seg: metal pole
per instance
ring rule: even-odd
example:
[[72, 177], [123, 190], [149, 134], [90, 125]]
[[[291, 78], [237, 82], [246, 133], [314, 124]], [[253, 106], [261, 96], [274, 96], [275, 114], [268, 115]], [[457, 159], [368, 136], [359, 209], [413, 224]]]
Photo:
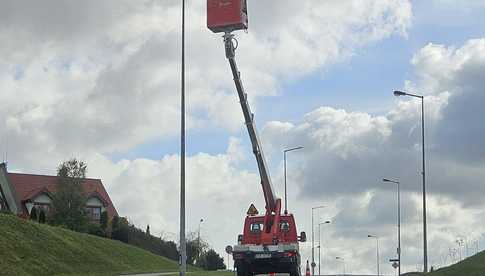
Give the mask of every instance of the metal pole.
[[285, 208], [284, 213], [285, 215], [288, 214], [287, 201], [287, 179], [286, 174], [287, 176], [286, 165], [286, 153], [292, 151], [297, 150], [305, 148], [301, 146], [298, 147], [291, 148], [289, 149], [285, 149], [283, 150], [284, 154], [284, 183], [285, 201]]
[[198, 248], [197, 257], [198, 257], [197, 261], [199, 261], [200, 260], [201, 250], [200, 233], [201, 231], [201, 224], [203, 221], [203, 219], [200, 219], [199, 223], [198, 232]]
[[398, 258], [398, 275], [400, 276], [401, 274], [401, 216], [400, 197], [400, 182], [384, 178], [383, 180], [384, 182], [388, 182], [395, 183], [397, 186], [397, 222], [398, 230], [397, 228], [398, 242], [398, 246], [397, 250]]
[[323, 208], [326, 206], [316, 206], [311, 208], [311, 213], [312, 231], [312, 261], [311, 265], [312, 269], [312, 275], [315, 275], [315, 268], [314, 263], [315, 265], [314, 254], [314, 210], [317, 209]]
[[180, 178], [181, 182], [180, 199], [180, 276], [186, 276], [186, 258], [187, 260], [186, 251], [185, 226], [185, 0], [182, 0], [182, 53], [181, 76], [181, 174]]
[[424, 265], [424, 273], [428, 272], [428, 265], [427, 244], [427, 222], [426, 199], [426, 179], [425, 174], [426, 176], [425, 165], [425, 136], [424, 103], [424, 96], [421, 96], [421, 101], [422, 121], [422, 171], [423, 193], [423, 233]]
[[311, 221], [312, 227], [312, 261], [311, 265], [312, 269], [312, 276], [316, 275], [313, 273], [315, 272], [314, 269], [315, 268], [313, 264], [314, 264], [314, 218], [313, 214], [314, 208], [312, 208], [312, 213], [311, 211], [312, 215]]
[[398, 190], [398, 261], [399, 259], [398, 266], [398, 276], [402, 275], [401, 274], [401, 223], [400, 200], [400, 182], [397, 182]]
[[319, 229], [318, 233], [319, 243], [318, 242], [319, 246], [318, 245], [319, 252], [319, 258], [318, 271], [320, 276], [321, 274], [321, 224], [318, 224], [318, 231]]
[[199, 224], [198, 235], [197, 242], [198, 240], [197, 249], [197, 261], [199, 261], [200, 257], [200, 222]]
[[380, 267], [379, 258], [380, 260], [379, 253], [379, 237], [374, 235], [368, 235], [369, 238], [373, 238], [376, 239], [376, 263], [377, 275], [380, 276]]
[[379, 255], [379, 239], [380, 238], [376, 237], [377, 247], [377, 275], [380, 276], [380, 269], [379, 258], [380, 260]]
[[428, 264], [427, 243], [427, 223], [426, 192], [426, 183], [425, 146], [425, 131], [424, 96], [420, 95], [412, 94], [401, 91], [394, 91], [394, 96], [409, 96], [421, 99], [421, 111], [422, 141], [422, 174], [423, 196], [423, 255], [424, 273], [428, 272]]
[[321, 230], [321, 225], [323, 225], [331, 223], [330, 221], [326, 221], [318, 224], [319, 229], [318, 233], [319, 243], [319, 268], [318, 271], [320, 276], [321, 274], [321, 252], [322, 248], [321, 243], [321, 235], [322, 237]]
[[287, 204], [287, 183], [286, 174], [287, 176], [286, 167], [286, 153], [287, 151], [285, 149], [284, 154], [284, 185], [285, 201], [285, 207], [284, 214], [286, 215], [288, 213]]
[[336, 260], [338, 260], [342, 261], [344, 274], [343, 275], [347, 274], [346, 273], [345, 263], [345, 259], [341, 257], [336, 257]]

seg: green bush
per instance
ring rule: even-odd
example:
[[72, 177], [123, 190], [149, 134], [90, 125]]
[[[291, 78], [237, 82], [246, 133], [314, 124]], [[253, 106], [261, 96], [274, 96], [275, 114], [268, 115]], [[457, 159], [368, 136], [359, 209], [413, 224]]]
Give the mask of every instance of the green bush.
[[13, 213], [8, 209], [1, 209], [0, 212], [0, 214], [11, 215], [13, 215]]
[[118, 240], [123, 242], [125, 243], [129, 243], [129, 237], [130, 227], [128, 221], [124, 218], [120, 218], [116, 216], [113, 218], [112, 229], [112, 239]]
[[200, 266], [204, 268], [206, 270], [212, 271], [220, 269], [226, 269], [223, 258], [216, 252], [212, 249], [210, 249], [201, 256], [200, 262]]
[[128, 244], [133, 245], [151, 252], [155, 254], [169, 258], [173, 260], [178, 260], [179, 256], [176, 244], [171, 241], [166, 241], [159, 237], [148, 235], [142, 230], [138, 228], [131, 224], [128, 229]]
[[[126, 218], [114, 216], [111, 222], [111, 226], [112, 230], [111, 234], [111, 238], [117, 240], [127, 243], [146, 250], [158, 255], [166, 257], [173, 260], [178, 260], [179, 256], [179, 253], [177, 249], [177, 245], [172, 241], [166, 241], [159, 237], [155, 237], [149, 234], [134, 226], [129, 224]], [[148, 233], [150, 229], [147, 227]]]
[[105, 232], [100, 225], [92, 223], [91, 222], [88, 226], [88, 233], [92, 235], [95, 235], [101, 237], [105, 237]]

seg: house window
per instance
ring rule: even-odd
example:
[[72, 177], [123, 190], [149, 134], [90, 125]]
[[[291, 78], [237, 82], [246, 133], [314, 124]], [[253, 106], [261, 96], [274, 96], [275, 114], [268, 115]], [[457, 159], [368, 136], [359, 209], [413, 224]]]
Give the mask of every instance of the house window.
[[101, 207], [95, 207], [89, 206], [85, 208], [87, 209], [86, 210], [88, 218], [92, 221], [100, 221], [101, 211]]

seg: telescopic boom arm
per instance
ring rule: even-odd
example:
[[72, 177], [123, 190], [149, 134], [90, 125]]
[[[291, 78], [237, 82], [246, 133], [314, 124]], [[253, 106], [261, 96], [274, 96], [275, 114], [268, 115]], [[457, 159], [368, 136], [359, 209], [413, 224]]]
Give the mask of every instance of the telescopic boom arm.
[[271, 212], [275, 212], [277, 199], [274, 192], [268, 169], [255, 124], [254, 119], [254, 115], [251, 111], [247, 98], [247, 94], [245, 93], [235, 59], [234, 35], [230, 33], [225, 33], [224, 38], [225, 49], [226, 57], [229, 61], [235, 84], [239, 98], [245, 121], [245, 122], [250, 138], [254, 155], [255, 155], [258, 166], [263, 191], [266, 204], [267, 211]]

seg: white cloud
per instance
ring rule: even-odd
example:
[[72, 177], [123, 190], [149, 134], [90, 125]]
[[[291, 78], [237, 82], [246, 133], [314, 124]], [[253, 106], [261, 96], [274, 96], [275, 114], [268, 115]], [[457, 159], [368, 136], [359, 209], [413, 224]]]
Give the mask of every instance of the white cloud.
[[[85, 1], [73, 4], [44, 1], [37, 3], [3, 1], [0, 5], [0, 114], [0, 137], [8, 137], [12, 166], [17, 170], [32, 172], [52, 172], [59, 161], [74, 156], [88, 161], [91, 176], [103, 179], [119, 211], [141, 227], [149, 223], [155, 232], [178, 234], [179, 160], [178, 155], [166, 155], [160, 160], [138, 159], [113, 162], [107, 156], [114, 152], [123, 152], [156, 138], [173, 136], [178, 132], [179, 92], [180, 16], [179, 1], [102, 1]], [[335, 221], [325, 232], [328, 271], [340, 272], [338, 263], [330, 257], [343, 254], [353, 259], [354, 271], [373, 272], [373, 244], [364, 244], [356, 229], [382, 234], [383, 255], [392, 256], [395, 247], [393, 219], [395, 187], [377, 183], [381, 177], [399, 177], [402, 181], [405, 226], [403, 230], [404, 258], [407, 271], [411, 269], [420, 257], [419, 101], [398, 101], [396, 107], [383, 117], [325, 107], [310, 112], [299, 122], [268, 122], [263, 133], [269, 152], [275, 152], [284, 146], [304, 144], [306, 150], [295, 156], [289, 168], [290, 209], [295, 212], [301, 230], [311, 231], [309, 213], [311, 207], [325, 201], [329, 207], [321, 213]], [[479, 211], [484, 149], [481, 119], [483, 99], [484, 39], [475, 39], [459, 48], [430, 44], [421, 49], [412, 60], [417, 79], [407, 83], [406, 88], [426, 93], [429, 159], [430, 253], [434, 264], [459, 235], [475, 237], [483, 230]], [[262, 96], [277, 95], [281, 84], [325, 69], [330, 65], [350, 57], [362, 47], [397, 34], [405, 36], [412, 19], [411, 2], [385, 0], [367, 1], [350, 0], [346, 1], [262, 1], [250, 3], [250, 34], [239, 34], [238, 59], [251, 102]], [[237, 138], [231, 138], [226, 153], [215, 155], [201, 153], [188, 157], [188, 229], [195, 230], [200, 217], [204, 217], [203, 233], [219, 252], [240, 233], [246, 207], [255, 200], [261, 210], [263, 206], [257, 174], [238, 167], [247, 158]], [[205, 26], [205, 1], [191, 1], [188, 13], [188, 104], [190, 128], [220, 127], [233, 132], [244, 126], [219, 35], [211, 35]], [[303, 245], [304, 259], [309, 258], [309, 243]], [[467, 231], [471, 224], [476, 233]]]
[[[180, 7], [177, 1], [154, 2], [148, 1], [134, 3], [129, 1], [84, 1], [80, 3], [59, 3], [52, 1], [37, 3], [5, 1], [0, 4], [0, 42], [0, 74], [2, 94], [1, 117], [14, 117], [10, 126], [16, 130], [8, 133], [12, 141], [31, 139], [40, 145], [48, 141], [57, 153], [64, 155], [87, 149], [103, 153], [123, 152], [154, 138], [175, 135], [174, 125], [178, 120], [179, 103]], [[410, 22], [412, 10], [408, 1], [374, 1], [365, 6], [356, 1], [347, 1], [340, 4], [314, 3], [298, 4], [287, 2], [288, 6], [257, 2], [250, 5], [252, 27], [249, 35], [242, 34], [238, 36], [241, 41], [239, 51], [243, 75], [251, 100], [258, 96], [277, 94], [280, 78], [293, 79], [322, 68], [368, 43], [382, 39], [396, 33], [404, 33]], [[212, 35], [205, 25], [205, 1], [196, 1], [189, 4], [188, 16], [187, 51], [188, 124], [190, 128], [217, 126], [234, 131], [241, 128], [241, 117], [219, 35]], [[22, 147], [13, 145], [13, 151], [23, 156]], [[346, 13], [346, 17], [331, 17], [335, 13]], [[265, 9], [272, 9], [269, 19]], [[0, 121], [0, 126], [5, 127], [5, 121]], [[323, 35], [331, 29], [331, 35]]]
[[[212, 155], [201, 153], [188, 157], [186, 165], [187, 225], [188, 231], [197, 231], [199, 218], [205, 218], [202, 227], [202, 237], [210, 242], [218, 252], [223, 252], [226, 245], [231, 244], [242, 230], [246, 210], [250, 203], [254, 202], [259, 209], [264, 209], [263, 197], [259, 193], [259, 178], [255, 173], [239, 169], [235, 165], [240, 160], [245, 158], [245, 154], [240, 151], [237, 139], [230, 138], [228, 150], [226, 154]], [[95, 155], [87, 159], [89, 170], [89, 175], [96, 177], [103, 176], [103, 181], [120, 214], [125, 215], [134, 223], [143, 229], [149, 223], [153, 233], [158, 234], [162, 233], [166, 237], [178, 241], [180, 181], [180, 159], [178, 155], [168, 155], [159, 160], [140, 159], [130, 160], [124, 160], [114, 163], [99, 155]]]
[[[369, 245], [360, 245], [366, 232], [379, 233], [383, 239], [384, 255], [393, 257], [395, 245], [393, 221], [395, 217], [395, 186], [380, 182], [383, 177], [400, 179], [403, 198], [403, 263], [407, 271], [415, 269], [422, 255], [421, 225], [421, 160], [420, 101], [411, 99], [397, 100], [397, 106], [384, 116], [372, 116], [366, 113], [350, 112], [329, 107], [322, 107], [310, 112], [299, 123], [277, 122], [267, 122], [263, 132], [264, 141], [271, 141], [271, 147], [275, 152], [287, 145], [300, 144], [305, 146], [305, 151], [300, 159], [301, 165], [291, 173], [302, 177], [293, 183], [298, 186], [299, 196], [293, 196], [292, 201], [312, 200], [316, 204], [324, 202], [334, 207], [333, 242], [329, 242], [329, 254], [337, 255], [343, 254], [352, 259], [355, 267], [363, 274], [365, 265], [372, 262], [365, 252]], [[472, 39], [459, 48], [429, 44], [419, 51], [411, 61], [416, 68], [416, 80], [407, 82], [406, 86], [409, 92], [425, 91], [427, 146], [427, 167], [429, 252], [430, 264], [435, 266], [444, 265], [444, 259], [449, 250], [457, 247], [455, 240], [459, 237], [466, 237], [470, 243], [479, 238], [485, 227], [481, 219], [483, 204], [480, 195], [485, 192], [482, 181], [485, 176], [483, 172], [485, 145], [482, 138], [484, 129], [480, 121], [483, 116], [483, 79], [481, 75], [485, 65], [483, 54], [485, 39]], [[333, 268], [338, 267], [338, 262], [331, 261]]]

